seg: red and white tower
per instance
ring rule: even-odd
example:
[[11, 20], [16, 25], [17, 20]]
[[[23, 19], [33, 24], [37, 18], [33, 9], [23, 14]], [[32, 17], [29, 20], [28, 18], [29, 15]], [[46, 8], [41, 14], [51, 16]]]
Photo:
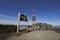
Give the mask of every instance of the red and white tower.
[[36, 21], [35, 16], [35, 9], [33, 5], [32, 14], [32, 23], [33, 29], [34, 31], [35, 23], [35, 19]]

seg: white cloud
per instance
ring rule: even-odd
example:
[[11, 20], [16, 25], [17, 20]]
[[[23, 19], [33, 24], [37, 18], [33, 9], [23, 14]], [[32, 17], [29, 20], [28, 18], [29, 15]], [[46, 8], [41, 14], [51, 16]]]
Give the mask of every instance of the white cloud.
[[16, 18], [9, 16], [1, 14], [0, 15], [0, 24], [15, 24], [13, 25], [17, 24], [17, 18]]
[[[11, 25], [9, 24], [17, 25], [17, 21], [18, 23], [17, 19], [16, 21], [12, 20], [0, 20], [0, 24], [7, 24]], [[20, 21], [20, 25], [27, 25], [27, 23], [25, 22]], [[28, 25], [31, 25], [31, 22], [28, 22]]]
[[9, 16], [1, 14], [0, 15], [0, 24], [15, 24], [13, 25], [17, 24], [17, 18], [16, 18]]
[[[0, 24], [12, 24], [17, 25], [17, 18], [16, 18], [9, 16], [1, 14], [0, 15]], [[40, 21], [35, 21], [39, 23], [39, 22], [46, 23], [54, 25], [60, 25], [60, 22], [58, 21], [50, 21], [38, 20]], [[21, 20], [20, 25], [26, 25], [26, 22], [22, 22]], [[32, 24], [32, 20], [29, 19], [28, 24], [31, 25]]]
[[[0, 15], [0, 24], [12, 24], [17, 25], [17, 21], [18, 19], [13, 17], [1, 14]], [[20, 21], [20, 25], [26, 25], [26, 22], [24, 22]], [[31, 25], [31, 21], [28, 21], [28, 24]]]
[[18, 18], [16, 18], [9, 16], [1, 14], [0, 13], [0, 18], [4, 18], [5, 20], [5, 18], [14, 19], [16, 20]]
[[53, 25], [59, 25], [60, 27], [60, 22], [58, 21], [52, 20], [54, 21], [47, 20], [49, 21], [44, 20], [35, 21], [38, 23], [41, 22], [41, 23], [45, 23]]
[[17, 25], [17, 21], [9, 20], [0, 20], [0, 24], [12, 24]]

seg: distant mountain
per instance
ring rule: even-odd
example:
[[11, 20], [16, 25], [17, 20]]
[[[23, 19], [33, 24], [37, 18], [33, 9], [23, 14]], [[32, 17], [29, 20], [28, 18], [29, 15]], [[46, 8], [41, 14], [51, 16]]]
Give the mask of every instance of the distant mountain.
[[55, 27], [60, 29], [60, 26], [53, 26]]

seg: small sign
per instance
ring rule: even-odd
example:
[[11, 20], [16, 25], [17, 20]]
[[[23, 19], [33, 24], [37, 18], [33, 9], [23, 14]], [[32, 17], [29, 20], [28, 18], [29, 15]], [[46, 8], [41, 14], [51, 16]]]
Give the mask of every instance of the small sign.
[[20, 21], [24, 21], [27, 22], [27, 16], [23, 14], [21, 14], [20, 17]]

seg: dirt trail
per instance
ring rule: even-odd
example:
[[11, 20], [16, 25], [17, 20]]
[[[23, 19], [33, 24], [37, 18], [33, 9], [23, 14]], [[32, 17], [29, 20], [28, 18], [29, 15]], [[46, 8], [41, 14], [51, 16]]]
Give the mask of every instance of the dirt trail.
[[60, 33], [57, 33], [53, 31], [47, 30], [42, 30], [38, 31], [34, 31], [27, 33], [25, 33], [18, 37], [16, 35], [11, 37], [7, 38], [7, 40], [60, 40]]

